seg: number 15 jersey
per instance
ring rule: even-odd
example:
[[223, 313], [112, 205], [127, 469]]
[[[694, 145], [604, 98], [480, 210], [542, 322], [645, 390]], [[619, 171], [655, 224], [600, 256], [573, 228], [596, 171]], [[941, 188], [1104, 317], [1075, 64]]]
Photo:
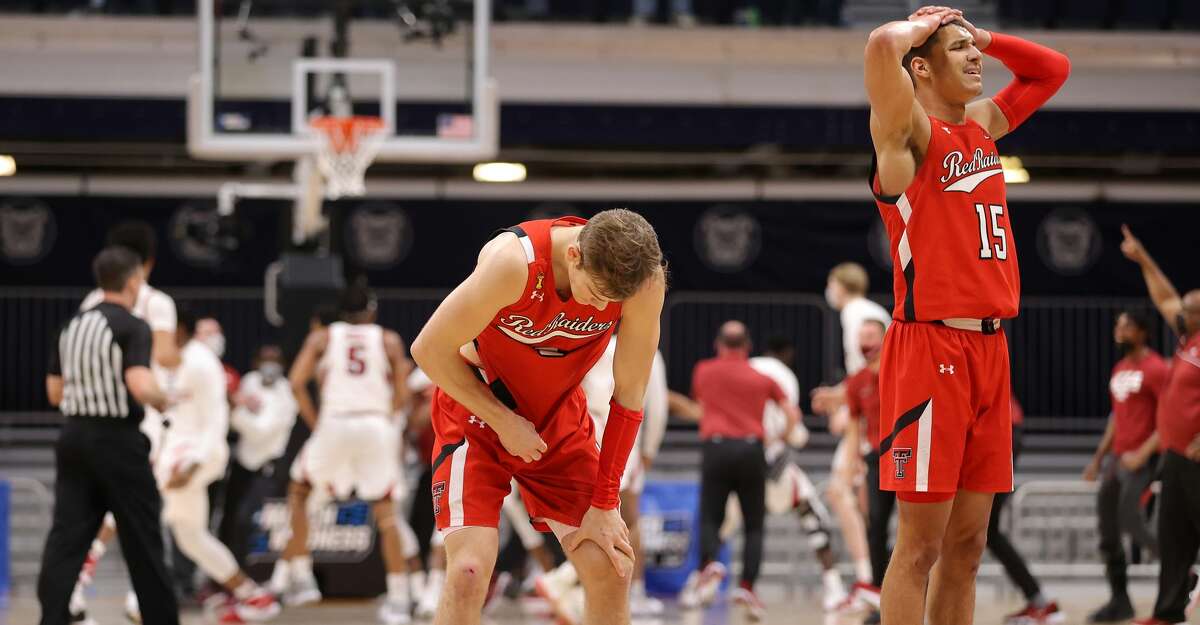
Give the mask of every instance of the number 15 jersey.
[[898, 196], [882, 196], [874, 165], [869, 182], [889, 237], [894, 279], [894, 318], [905, 321], [933, 321], [954, 318], [1012, 318], [1018, 313], [1020, 282], [1016, 248], [1010, 224], [1003, 172], [995, 142], [985, 128], [969, 118], [963, 125], [954, 125], [930, 116], [931, 134], [925, 156], [908, 188]]
[[328, 327], [328, 340], [319, 364], [321, 376], [321, 416], [352, 415], [391, 415], [393, 388], [389, 361], [385, 349], [382, 326], [374, 324], [354, 324], [335, 322]]

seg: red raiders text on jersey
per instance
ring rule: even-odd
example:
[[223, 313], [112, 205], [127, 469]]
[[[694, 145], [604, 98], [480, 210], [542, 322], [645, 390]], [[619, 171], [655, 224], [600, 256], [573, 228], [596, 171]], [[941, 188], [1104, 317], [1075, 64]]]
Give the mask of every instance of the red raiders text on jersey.
[[897, 196], [882, 196], [874, 167], [869, 181], [880, 213], [888, 232], [893, 265], [895, 306], [892, 317], [907, 321], [932, 321], [953, 318], [1008, 318], [1016, 316], [1019, 303], [1020, 282], [1016, 248], [1009, 217], [1003, 173], [995, 142], [982, 126], [970, 119], [960, 126], [930, 117], [931, 134], [926, 153], [906, 191]]
[[476, 339], [476, 346], [489, 382], [500, 379], [515, 401], [518, 413], [531, 421], [540, 432], [545, 419], [572, 394], [583, 395], [579, 385], [585, 375], [602, 355], [621, 315], [621, 303], [609, 303], [603, 311], [570, 298], [563, 302], [556, 292], [551, 261], [551, 228], [583, 225], [587, 221], [574, 216], [560, 219], [530, 221], [506, 230], [517, 235], [528, 260], [529, 272], [526, 287], [519, 301], [499, 311], [487, 328]]

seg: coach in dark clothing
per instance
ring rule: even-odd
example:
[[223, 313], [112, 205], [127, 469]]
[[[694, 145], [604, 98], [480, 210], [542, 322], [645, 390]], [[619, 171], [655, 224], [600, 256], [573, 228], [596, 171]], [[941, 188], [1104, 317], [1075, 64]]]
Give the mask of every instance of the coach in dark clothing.
[[1181, 295], [1127, 227], [1123, 227], [1122, 254], [1139, 265], [1151, 298], [1165, 320], [1180, 336], [1162, 395], [1156, 408], [1155, 426], [1162, 455], [1160, 468], [1161, 488], [1159, 499], [1158, 541], [1162, 545], [1158, 595], [1152, 618], [1135, 621], [1135, 625], [1152, 625], [1186, 622], [1190, 591], [1198, 582], [1193, 566], [1200, 551], [1200, 460], [1200, 288]]
[[146, 624], [178, 625], [178, 609], [166, 568], [160, 522], [162, 504], [149, 463], [149, 441], [139, 430], [144, 403], [164, 411], [168, 402], [149, 369], [152, 340], [149, 325], [129, 314], [143, 281], [139, 258], [124, 248], [108, 247], [93, 261], [93, 272], [104, 294], [103, 302], [79, 313], [66, 324], [51, 352], [50, 368], [46, 381], [48, 397], [67, 419], [56, 446], [56, 479], [53, 524], [46, 542], [38, 584], [43, 625], [65, 625], [69, 622], [68, 603], [81, 566], [107, 510], [114, 514], [122, 549]]
[[703, 441], [700, 524], [701, 568], [690, 590], [686, 588], [680, 599], [686, 606], [707, 603], [724, 573], [723, 568], [715, 561], [720, 547], [719, 529], [724, 520], [727, 500], [732, 492], [737, 494], [744, 521], [745, 538], [741, 587], [733, 596], [753, 608], [761, 604], [753, 594], [753, 586], [758, 575], [762, 557], [767, 469], [763, 445], [763, 413], [767, 401], [774, 401], [785, 411], [791, 427], [801, 418], [798, 407], [788, 402], [784, 391], [770, 378], [756, 371], [749, 363], [751, 343], [747, 329], [740, 321], [729, 321], [722, 325], [715, 343], [717, 357], [697, 363], [693, 373], [692, 392], [700, 408], [700, 436]]

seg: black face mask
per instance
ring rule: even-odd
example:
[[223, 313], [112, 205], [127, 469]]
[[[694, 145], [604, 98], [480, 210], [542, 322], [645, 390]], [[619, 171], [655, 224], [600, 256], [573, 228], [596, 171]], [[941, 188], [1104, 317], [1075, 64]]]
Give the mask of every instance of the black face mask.
[[1133, 352], [1135, 348], [1133, 344], [1127, 341], [1117, 341], [1116, 346], [1119, 352], [1122, 356], [1126, 356]]

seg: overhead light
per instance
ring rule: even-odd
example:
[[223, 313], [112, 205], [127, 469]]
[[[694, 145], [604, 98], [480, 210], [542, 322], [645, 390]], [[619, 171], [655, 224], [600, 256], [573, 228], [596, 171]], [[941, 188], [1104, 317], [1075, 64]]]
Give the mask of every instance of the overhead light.
[[526, 168], [522, 163], [499, 162], [488, 162], [475, 165], [473, 169], [473, 178], [479, 182], [520, 182], [526, 180]]
[[11, 155], [0, 155], [0, 176], [13, 176], [16, 172], [16, 161]]
[[1028, 183], [1030, 179], [1029, 173], [1024, 167], [1020, 157], [1014, 156], [1001, 156], [1000, 159], [1002, 167], [1004, 171], [1004, 179], [1006, 184], [1017, 184]]

